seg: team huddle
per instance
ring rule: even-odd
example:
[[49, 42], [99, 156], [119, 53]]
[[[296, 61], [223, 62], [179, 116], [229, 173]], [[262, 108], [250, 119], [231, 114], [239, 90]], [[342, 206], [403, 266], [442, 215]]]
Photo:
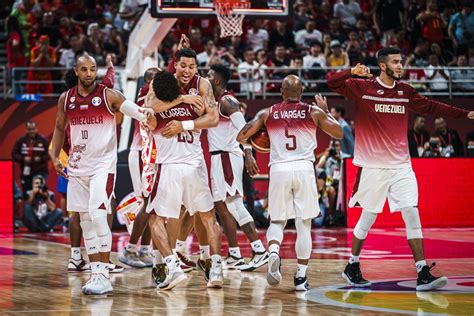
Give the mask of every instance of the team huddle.
[[[105, 294], [114, 291], [108, 275], [112, 236], [107, 221], [115, 184], [117, 149], [115, 114], [119, 111], [137, 121], [129, 159], [134, 193], [144, 201], [133, 228], [131, 243], [118, 258], [123, 262], [136, 267], [148, 265], [137, 257], [134, 246], [146, 229], [150, 231], [153, 247], [152, 276], [159, 290], [170, 290], [187, 279], [186, 272], [196, 268], [202, 270], [208, 288], [222, 288], [224, 283], [223, 268], [253, 271], [267, 264], [267, 282], [274, 287], [282, 283], [280, 249], [287, 220], [295, 219], [297, 268], [294, 277], [295, 291], [308, 290], [307, 270], [312, 251], [311, 222], [320, 213], [314, 168], [317, 127], [334, 138], [342, 138], [341, 126], [328, 110], [326, 99], [320, 95], [315, 96], [315, 103], [309, 104], [302, 102], [303, 84], [297, 76], [289, 75], [283, 79], [281, 86], [282, 101], [259, 112], [248, 124], [239, 109], [239, 101], [225, 89], [231, 76], [228, 68], [220, 64], [212, 66], [205, 79], [197, 73], [196, 53], [183, 43], [176, 53], [167, 70], [152, 68], [145, 72], [145, 84], [140, 91], [137, 104], [126, 99], [122, 94], [96, 82], [96, 62], [91, 56], [85, 55], [78, 58], [75, 69], [79, 83], [60, 96], [51, 153], [56, 171], [69, 179], [67, 209], [79, 213], [85, 247], [90, 261], [91, 277], [82, 289], [84, 294]], [[408, 85], [398, 82], [401, 76], [400, 51], [392, 47], [378, 51], [381, 76], [373, 79], [368, 68], [359, 64], [351, 70], [339, 72], [328, 79], [328, 87], [357, 103], [358, 130], [354, 163], [360, 167], [358, 181], [350, 204], [363, 207], [361, 217], [355, 229], [350, 259], [342, 275], [354, 287], [370, 287], [370, 282], [364, 279], [360, 270], [359, 255], [368, 232], [388, 196], [392, 212], [401, 210], [407, 231], [407, 238], [413, 253], [418, 274], [418, 290], [429, 290], [446, 285], [447, 277], [433, 277], [424, 257], [421, 227], [417, 206], [418, 200], [416, 179], [410, 164], [406, 137], [407, 115], [405, 108], [424, 113], [474, 118], [474, 114], [420, 96]], [[259, 238], [252, 217], [243, 203], [242, 175], [244, 166], [252, 177], [258, 170], [248, 138], [265, 128], [270, 138], [270, 179], [268, 192], [270, 225], [267, 231], [267, 247]], [[194, 228], [199, 242], [201, 255], [195, 264], [185, 253], [185, 240]], [[59, 159], [67, 124], [70, 128], [71, 149], [67, 176]], [[252, 248], [252, 258], [246, 263], [242, 256], [237, 241], [237, 224], [242, 228]], [[211, 186], [208, 185], [208, 173], [200, 140], [202, 129], [206, 129], [211, 157], [210, 172]], [[229, 252], [226, 258], [221, 258], [221, 225], [229, 244]], [[403, 107], [403, 111], [376, 111], [385, 102]], [[351, 79], [352, 74], [367, 79]]]

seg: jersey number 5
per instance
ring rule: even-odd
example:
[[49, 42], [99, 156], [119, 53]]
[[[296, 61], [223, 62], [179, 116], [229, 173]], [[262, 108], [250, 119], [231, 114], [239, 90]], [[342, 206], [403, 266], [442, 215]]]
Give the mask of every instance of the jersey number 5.
[[186, 142], [191, 144], [192, 142], [193, 144], [194, 137], [192, 133], [187, 131], [178, 134], [178, 142]]
[[286, 149], [290, 151], [295, 150], [297, 146], [296, 141], [296, 136], [290, 134], [288, 126], [286, 127], [285, 128], [285, 136], [289, 139], [292, 141], [288, 143], [286, 143]]

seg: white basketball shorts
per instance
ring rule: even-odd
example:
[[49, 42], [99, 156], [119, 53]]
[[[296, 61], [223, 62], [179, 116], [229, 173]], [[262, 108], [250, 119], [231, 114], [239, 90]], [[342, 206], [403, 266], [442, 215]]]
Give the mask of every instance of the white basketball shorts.
[[87, 176], [81, 177], [69, 175], [69, 181], [67, 193], [67, 208], [69, 211], [82, 212], [86, 212], [98, 209], [103, 209], [111, 213], [111, 205], [110, 203], [113, 196], [115, 181], [115, 173], [99, 173], [92, 176]]
[[141, 152], [136, 150], [130, 150], [128, 158], [128, 163], [133, 189], [135, 196], [143, 196], [143, 189], [142, 176], [141, 178], [143, 167], [141, 157]]
[[298, 161], [279, 163], [270, 166], [269, 192], [268, 196], [269, 208], [269, 214], [271, 221], [285, 221], [289, 219], [300, 218], [304, 220], [317, 217], [320, 212], [314, 167], [311, 161], [302, 160]]
[[227, 152], [223, 152], [211, 156], [211, 183], [212, 193], [214, 201], [224, 201], [229, 197], [237, 195], [243, 196], [243, 185], [242, 180], [243, 174], [244, 160], [242, 154], [231, 153]]
[[184, 205], [187, 211], [192, 215], [197, 212], [207, 212], [213, 209], [214, 205], [208, 182], [207, 172], [205, 165], [197, 167], [187, 164], [162, 164], [158, 166], [158, 171], [153, 189], [150, 195], [150, 200], [147, 209], [147, 213], [155, 212], [157, 215], [168, 218], [179, 218], [181, 205]]
[[349, 207], [360, 206], [365, 210], [374, 213], [382, 213], [385, 201], [388, 198], [391, 213], [409, 207], [416, 207], [418, 204], [418, 190], [416, 177], [410, 165], [406, 167], [393, 169], [387, 169], [360, 167], [359, 168], [351, 199], [350, 198]]

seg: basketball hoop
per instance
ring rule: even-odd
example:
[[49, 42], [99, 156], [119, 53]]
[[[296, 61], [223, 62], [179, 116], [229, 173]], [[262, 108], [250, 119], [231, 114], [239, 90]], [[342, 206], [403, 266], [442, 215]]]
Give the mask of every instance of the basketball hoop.
[[243, 33], [242, 29], [242, 25], [245, 15], [242, 13], [236, 13], [232, 11], [235, 9], [243, 9], [250, 8], [250, 1], [246, 0], [214, 0], [215, 5], [217, 18], [221, 29], [220, 33], [220, 37], [238, 36]]

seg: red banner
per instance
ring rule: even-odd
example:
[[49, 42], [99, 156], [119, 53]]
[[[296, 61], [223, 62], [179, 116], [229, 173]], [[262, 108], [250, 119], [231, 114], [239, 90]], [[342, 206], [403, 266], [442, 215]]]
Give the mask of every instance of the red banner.
[[0, 182], [0, 192], [2, 192], [3, 201], [0, 205], [0, 234], [9, 234], [13, 233], [13, 203], [14, 205], [13, 196], [13, 163], [10, 161], [0, 161], [0, 174], [2, 175], [2, 179]]
[[[411, 160], [418, 184], [420, 219], [423, 227], [474, 227], [474, 159], [464, 158], [420, 158]], [[405, 227], [400, 212], [390, 213], [387, 201], [383, 213], [378, 215], [377, 220], [373, 227]], [[350, 199], [357, 171], [357, 167], [353, 165], [351, 159], [346, 161], [346, 175], [347, 201]], [[347, 227], [354, 228], [361, 214], [361, 208], [347, 208]]]

